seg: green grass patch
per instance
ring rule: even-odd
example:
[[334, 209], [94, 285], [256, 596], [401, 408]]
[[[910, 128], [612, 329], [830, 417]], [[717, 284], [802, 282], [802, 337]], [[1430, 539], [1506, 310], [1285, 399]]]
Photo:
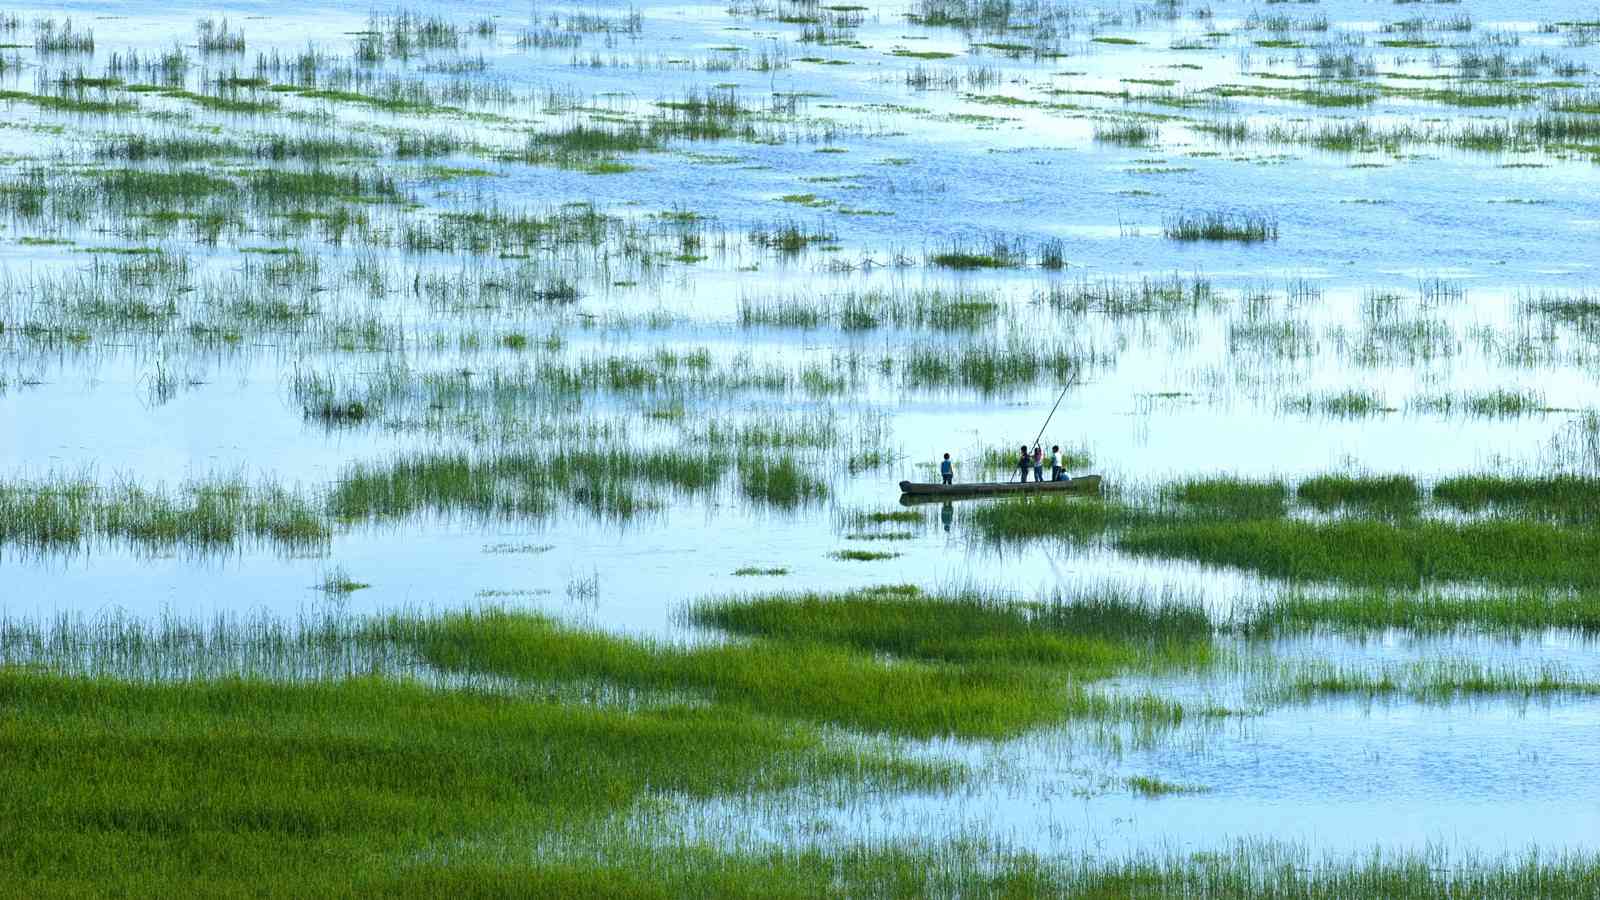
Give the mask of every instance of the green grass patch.
[[790, 570], [784, 567], [760, 567], [749, 566], [736, 569], [732, 574], [736, 576], [746, 577], [761, 576], [781, 576], [789, 574]]
[[847, 540], [868, 541], [888, 541], [911, 540], [917, 537], [917, 533], [906, 531], [886, 531], [884, 532], [856, 532], [850, 533], [845, 536]]
[[1464, 512], [1476, 513], [1485, 511], [1550, 518], [1566, 522], [1592, 522], [1600, 518], [1600, 477], [1567, 474], [1543, 475], [1502, 475], [1478, 474], [1447, 478], [1435, 484], [1432, 493], [1434, 501]]
[[1220, 477], [1205, 479], [1191, 479], [1163, 488], [1162, 495], [1208, 514], [1244, 518], [1277, 518], [1286, 514], [1289, 495], [1288, 486], [1282, 480], [1254, 480], [1231, 477]]
[[1519, 591], [1515, 592], [1492, 592], [1482, 596], [1455, 594], [1422, 594], [1384, 590], [1368, 590], [1321, 596], [1294, 593], [1280, 596], [1245, 611], [1237, 627], [1248, 636], [1271, 636], [1327, 631], [1336, 633], [1361, 634], [1393, 629], [1425, 634], [1470, 631], [1507, 635], [1549, 629], [1565, 629], [1587, 633], [1600, 632], [1600, 599], [1587, 593]]
[[94, 99], [73, 95], [44, 95], [12, 90], [0, 90], [0, 100], [9, 103], [25, 103], [50, 112], [86, 114], [107, 114], [133, 112], [139, 106], [131, 101], [116, 99]]
[[785, 453], [777, 455], [761, 454], [741, 462], [738, 473], [740, 493], [752, 501], [764, 503], [783, 509], [791, 509], [826, 498], [829, 492], [826, 482], [808, 472], [794, 455]]
[[1387, 667], [1376, 671], [1350, 666], [1314, 666], [1293, 676], [1283, 689], [1287, 695], [1302, 699], [1332, 696], [1354, 696], [1370, 698], [1402, 698], [1423, 703], [1446, 703], [1472, 697], [1517, 697], [1521, 698], [1590, 697], [1600, 695], [1600, 681], [1574, 676], [1558, 666], [1548, 664], [1532, 670], [1487, 664], [1474, 660], [1431, 660], [1405, 666]]
[[438, 106], [425, 95], [412, 97], [398, 96], [378, 96], [343, 90], [329, 89], [297, 90], [297, 95], [303, 98], [324, 100], [332, 102], [356, 104], [387, 112], [406, 113], [457, 112], [455, 108]]
[[150, 487], [127, 483], [106, 486], [80, 478], [52, 478], [0, 484], [0, 542], [35, 551], [73, 550], [109, 541], [125, 542], [148, 551], [182, 548], [198, 551], [232, 550], [245, 540], [261, 541], [289, 549], [320, 547], [330, 538], [330, 529], [314, 502], [306, 497], [271, 483], [252, 485], [237, 479], [218, 478], [190, 481], [173, 488], [161, 485]]
[[1145, 797], [1152, 798], [1175, 795], [1205, 793], [1210, 789], [1200, 785], [1172, 783], [1158, 778], [1146, 776], [1131, 776], [1124, 781], [1132, 791]]
[[261, 99], [247, 99], [234, 95], [216, 95], [199, 93], [181, 89], [167, 89], [160, 92], [161, 96], [188, 101], [209, 111], [249, 115], [258, 115], [276, 112], [281, 108], [277, 100], [269, 98]]
[[923, 513], [913, 510], [894, 510], [892, 511], [858, 512], [849, 514], [849, 521], [855, 524], [921, 524], [926, 520]]
[[988, 254], [954, 251], [935, 253], [929, 257], [929, 261], [936, 266], [960, 270], [1013, 267], [1018, 264], [1011, 259]]
[[[270, 881], [273, 895], [308, 896], [336, 893], [422, 897], [495, 882], [564, 895], [655, 894], [647, 879], [567, 863], [505, 868], [481, 842], [579, 830], [651, 796], [709, 797], [784, 790], [831, 782], [899, 788], [949, 785], [951, 770], [831, 748], [811, 729], [729, 707], [631, 712], [562, 705], [472, 691], [441, 691], [378, 678], [287, 684], [247, 680], [135, 684], [0, 669], [0, 739], [11, 775], [0, 799], [0, 872], [12, 889], [28, 894], [137, 893], [255, 893]], [[453, 846], [447, 859], [433, 855], [441, 839]], [[442, 635], [466, 626], [438, 623]]]
[[359, 582], [350, 577], [342, 568], [335, 567], [327, 573], [318, 588], [326, 594], [342, 596], [371, 587], [370, 583]]
[[1169, 717], [1176, 714], [1170, 704], [1149, 706], [1092, 695], [1029, 676], [1029, 668], [1011, 664], [961, 665], [912, 659], [887, 660], [836, 642], [780, 638], [753, 643], [693, 647], [624, 638], [568, 628], [531, 614], [484, 609], [396, 627], [411, 630], [407, 640], [430, 662], [447, 670], [490, 674], [540, 682], [601, 682], [635, 690], [681, 692], [701, 695], [720, 708], [875, 732], [920, 737], [942, 736], [999, 737], [1015, 735], [1070, 714], [1110, 717]]
[[1408, 406], [1415, 411], [1443, 415], [1460, 414], [1476, 418], [1497, 419], [1517, 418], [1557, 411], [1551, 408], [1540, 393], [1533, 391], [1519, 391], [1497, 389], [1489, 392], [1461, 394], [1441, 394], [1415, 398]]
[[1093, 133], [1093, 138], [1096, 142], [1114, 144], [1122, 146], [1138, 147], [1147, 146], [1158, 143], [1160, 138], [1159, 128], [1153, 125], [1136, 121], [1126, 121], [1107, 124], [1096, 124]]
[[1030, 539], [1051, 538], [1082, 542], [1095, 539], [1113, 528], [1143, 519], [1139, 512], [1125, 505], [1091, 497], [1063, 497], [1025, 496], [1019, 498], [977, 505], [966, 513], [966, 519], [983, 535], [995, 541], [1018, 541]]
[[1422, 498], [1422, 492], [1414, 478], [1402, 475], [1381, 476], [1326, 475], [1312, 478], [1300, 484], [1296, 491], [1297, 499], [1319, 510], [1325, 511], [1341, 507], [1359, 507], [1395, 512], [1414, 512]]
[[1184, 241], [1232, 241], [1248, 243], [1278, 240], [1278, 224], [1276, 218], [1267, 214], [1224, 211], [1211, 211], [1196, 213], [1181, 213], [1166, 218], [1163, 227], [1163, 234], [1170, 239]]
[[651, 489], [664, 488], [690, 494], [711, 490], [730, 467], [726, 455], [708, 451], [657, 449], [635, 454], [626, 470], [600, 455], [579, 451], [521, 452], [481, 456], [448, 453], [404, 455], [385, 463], [357, 462], [343, 471], [327, 502], [333, 515], [344, 520], [397, 518], [424, 511], [436, 514], [465, 514], [484, 519], [538, 519], [552, 513], [561, 499], [602, 519], [627, 519], [660, 507]]
[[1368, 417], [1396, 412], [1397, 408], [1389, 405], [1381, 395], [1356, 389], [1348, 389], [1343, 391], [1317, 394], [1308, 394], [1286, 399], [1282, 405], [1285, 410], [1307, 415], [1316, 414], [1343, 419]]
[[808, 593], [703, 601], [691, 607], [691, 621], [741, 634], [802, 643], [816, 641], [909, 659], [962, 663], [1036, 663], [1071, 668], [1079, 678], [1103, 678], [1122, 669], [1194, 664], [1210, 658], [1211, 625], [1203, 608], [1177, 602], [1153, 602], [1112, 590], [1051, 602], [1019, 602], [976, 593], [931, 596], [908, 584], [839, 594]]
[[1600, 533], [1526, 521], [1491, 521], [1460, 523], [1417, 520], [1390, 522], [1347, 519], [1322, 524], [1289, 520], [1260, 520], [1241, 522], [1174, 522], [1138, 526], [1116, 537], [1114, 545], [1128, 553], [1235, 567], [1282, 579], [1406, 587], [1453, 581], [1550, 588], [1584, 588], [1600, 586], [1600, 571], [1589, 562], [1600, 549]]
[[828, 554], [833, 558], [843, 561], [869, 562], [886, 560], [899, 557], [901, 554], [897, 552], [864, 550], [851, 548], [832, 552]]

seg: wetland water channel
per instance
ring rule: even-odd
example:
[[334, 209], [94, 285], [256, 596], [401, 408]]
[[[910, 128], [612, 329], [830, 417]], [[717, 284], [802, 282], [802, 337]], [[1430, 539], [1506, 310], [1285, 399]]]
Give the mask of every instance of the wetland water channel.
[[[768, 646], [776, 631], [703, 617], [698, 603], [796, 598], [952, 598], [1029, 621], [1200, 621], [1199, 632], [1094, 632], [1096, 657], [1002, 659], [937, 645], [850, 634], [828, 615], [785, 636], [848, 646], [883, 668], [991, 665], [1097, 711], [917, 727], [807, 713], [827, 739], [962, 768], [962, 783], [820, 801], [802, 791], [655, 798], [685, 839], [741, 849], [984, 839], [1047, 858], [1168, 858], [1280, 843], [1320, 857], [1443, 852], [1487, 859], [1599, 851], [1600, 581], [1586, 552], [1600, 542], [1600, 279], [1600, 26], [1585, 3], [965, 3], [843, 5], [757, 0], [702, 6], [418, 3], [357, 14], [322, 4], [57, 3], [0, 13], [0, 667], [161, 683], [228, 671], [293, 682], [385, 670], [448, 688], [463, 672], [552, 685], [569, 676], [462, 661], [425, 642], [374, 650], [369, 637], [298, 667], [259, 649], [273, 630], [494, 612], [692, 657]], [[961, 481], [1001, 480], [1071, 378], [1042, 442], [1068, 451], [1071, 474], [1102, 474], [1103, 498], [995, 498], [900, 508], [899, 481], [933, 481], [947, 451]], [[728, 687], [682, 675], [666, 687], [716, 707]], [[577, 678], [625, 692], [649, 688], [601, 667]]]

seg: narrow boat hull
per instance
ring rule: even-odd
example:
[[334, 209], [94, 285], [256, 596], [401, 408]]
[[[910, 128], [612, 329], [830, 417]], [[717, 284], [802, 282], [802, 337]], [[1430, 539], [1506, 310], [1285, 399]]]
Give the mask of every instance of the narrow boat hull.
[[1052, 482], [1019, 482], [961, 483], [949, 485], [930, 483], [900, 482], [902, 504], [922, 503], [951, 499], [962, 499], [1015, 494], [1043, 493], [1094, 494], [1100, 491], [1101, 475], [1088, 475]]

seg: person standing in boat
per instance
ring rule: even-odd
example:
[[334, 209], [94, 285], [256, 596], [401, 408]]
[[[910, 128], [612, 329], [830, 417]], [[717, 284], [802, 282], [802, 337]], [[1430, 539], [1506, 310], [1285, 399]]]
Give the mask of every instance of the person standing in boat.
[[1063, 480], [1065, 471], [1063, 454], [1059, 445], [1053, 445], [1052, 450], [1052, 482]]
[[1032, 464], [1035, 483], [1043, 482], [1043, 453], [1040, 445], [1036, 444], [1033, 449], [1032, 456]]
[[1032, 458], [1026, 445], [1022, 445], [1020, 449], [1020, 454], [1018, 465], [1020, 472], [1020, 482], [1026, 483], [1029, 471], [1032, 466]]
[[953, 482], [953, 465], [949, 452], [944, 454], [939, 467], [943, 485], [951, 485]]

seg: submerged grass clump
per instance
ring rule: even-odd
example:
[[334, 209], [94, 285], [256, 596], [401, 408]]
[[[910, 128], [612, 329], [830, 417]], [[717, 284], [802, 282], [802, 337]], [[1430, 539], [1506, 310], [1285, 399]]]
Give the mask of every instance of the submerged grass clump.
[[887, 290], [843, 290], [814, 297], [801, 295], [741, 297], [738, 316], [740, 327], [773, 326], [814, 329], [831, 323], [846, 331], [864, 331], [889, 326], [910, 329], [930, 328], [942, 331], [973, 331], [993, 324], [1003, 310], [1002, 299], [996, 292], [965, 289], [914, 288]]
[[850, 548], [832, 552], [829, 556], [842, 561], [871, 562], [891, 559], [899, 557], [901, 553], [888, 551], [873, 551]]
[[1575, 523], [1592, 523], [1600, 518], [1600, 477], [1571, 474], [1539, 475], [1500, 475], [1482, 474], [1460, 476], [1444, 479], [1434, 485], [1432, 495], [1435, 501], [1464, 512], [1477, 513], [1486, 511], [1507, 514], [1527, 515]]
[[966, 513], [967, 519], [979, 532], [992, 541], [1005, 542], [1047, 538], [1087, 541], [1095, 539], [1111, 529], [1141, 519], [1139, 512], [1122, 504], [1096, 498], [1031, 496], [978, 505]]
[[961, 239], [952, 240], [939, 249], [927, 255], [927, 263], [932, 266], [960, 270], [1012, 268], [1027, 265], [1029, 255], [1027, 245], [1021, 240], [994, 233], [983, 243]]
[[1312, 666], [1294, 675], [1283, 689], [1287, 695], [1303, 700], [1318, 697], [1351, 695], [1372, 698], [1403, 698], [1418, 702], [1448, 703], [1462, 698], [1511, 696], [1524, 698], [1589, 697], [1600, 695], [1600, 681], [1575, 676], [1558, 666], [1546, 664], [1530, 670], [1503, 665], [1486, 664], [1476, 660], [1457, 659], [1453, 660], [1432, 660], [1399, 667], [1387, 667], [1375, 671], [1359, 667], [1328, 665]]
[[86, 478], [56, 478], [0, 484], [0, 545], [10, 544], [35, 552], [84, 549], [106, 541], [125, 542], [147, 551], [178, 547], [198, 551], [234, 550], [246, 540], [267, 542], [289, 549], [321, 546], [332, 532], [313, 500], [270, 482], [254, 485], [232, 477], [190, 481], [173, 488], [162, 485], [147, 487], [128, 482], [105, 486]]
[[1200, 785], [1174, 783], [1150, 776], [1132, 776], [1126, 779], [1127, 786], [1136, 793], [1148, 798], [1174, 795], [1204, 793], [1210, 789]]
[[1317, 414], [1340, 419], [1361, 418], [1394, 412], [1395, 408], [1387, 404], [1382, 396], [1371, 392], [1354, 389], [1348, 389], [1343, 391], [1304, 395], [1284, 401], [1284, 409], [1308, 415]]
[[1277, 240], [1279, 232], [1277, 219], [1269, 214], [1228, 211], [1211, 211], [1195, 213], [1181, 213], [1167, 218], [1163, 224], [1163, 234], [1170, 239], [1184, 241], [1231, 241], [1249, 243]]
[[1462, 414], [1476, 418], [1495, 419], [1518, 418], [1552, 411], [1542, 395], [1534, 391], [1516, 391], [1498, 389], [1490, 392], [1455, 395], [1445, 394], [1417, 397], [1408, 406], [1417, 411], [1443, 415]]
[[782, 509], [793, 509], [805, 504], [824, 499], [828, 494], [827, 483], [806, 470], [795, 455], [786, 453], [778, 455], [760, 454], [741, 462], [738, 474], [740, 493], [748, 499], [769, 504]]
[[1392, 512], [1414, 511], [1422, 499], [1422, 492], [1414, 478], [1407, 476], [1325, 475], [1303, 481], [1296, 489], [1297, 499], [1319, 510], [1325, 511], [1341, 507], [1361, 507]]
[[912, 524], [922, 524], [927, 520], [923, 513], [913, 510], [894, 510], [885, 511], [853, 513], [849, 517], [849, 521], [853, 523], [870, 525], [891, 523]]
[[1172, 600], [1155, 601], [1110, 589], [1052, 601], [1027, 603], [974, 592], [950, 595], [925, 593], [912, 585], [878, 587], [845, 594], [802, 593], [703, 601], [690, 606], [690, 621], [746, 635], [796, 642], [820, 641], [903, 658], [960, 663], [1036, 663], [1070, 667], [1081, 678], [1103, 677], [1119, 669], [1193, 663], [1209, 657], [1212, 628], [1208, 616], [1201, 607]]
[[1163, 488], [1163, 495], [1209, 514], [1218, 514], [1241, 517], [1280, 517], [1286, 513], [1289, 494], [1288, 486], [1282, 480], [1253, 480], [1229, 477], [1206, 479], [1192, 479]]
[[540, 518], [554, 511], [558, 498], [603, 518], [625, 519], [658, 508], [658, 501], [648, 490], [659, 487], [691, 494], [713, 490], [729, 468], [729, 458], [717, 451], [657, 449], [635, 454], [628, 469], [596, 454], [580, 451], [520, 452], [481, 456], [462, 454], [417, 454], [399, 457], [386, 464], [358, 463], [346, 469], [332, 491], [328, 506], [335, 517], [346, 520], [396, 518], [423, 511], [438, 514], [467, 514], [483, 518]]
[[1097, 142], [1133, 147], [1149, 146], [1159, 142], [1160, 132], [1157, 126], [1138, 121], [1120, 121], [1115, 123], [1095, 125], [1092, 138]]

